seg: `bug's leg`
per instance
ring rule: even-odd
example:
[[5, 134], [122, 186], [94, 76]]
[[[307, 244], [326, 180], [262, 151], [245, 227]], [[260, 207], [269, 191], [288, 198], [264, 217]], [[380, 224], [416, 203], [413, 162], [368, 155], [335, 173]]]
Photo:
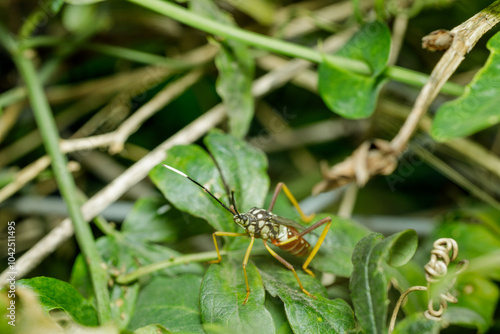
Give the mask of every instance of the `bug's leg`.
[[227, 236], [232, 237], [245, 236], [248, 234], [244, 233], [225, 232], [221, 232], [217, 231], [212, 234], [216, 252], [217, 254], [218, 259], [216, 260], [209, 261], [206, 263], [220, 263], [221, 261], [221, 257], [218, 246], [216, 236]]
[[297, 201], [286, 185], [282, 182], [279, 182], [276, 187], [273, 196], [271, 200], [270, 205], [268, 211], [272, 211], [278, 196], [281, 190], [283, 190], [285, 194], [288, 198], [294, 207], [296, 208], [300, 215], [302, 220], [307, 223], [311, 221], [314, 217], [314, 214], [309, 215], [311, 216], [306, 216], [300, 207]]
[[310, 227], [314, 227], [313, 229], [309, 230], [309, 228], [305, 230], [300, 234], [303, 235], [308, 233], [314, 229], [326, 223], [326, 225], [323, 230], [318, 240], [305, 261], [302, 267], [304, 271], [305, 271], [309, 274], [314, 277], [315, 276], [313, 272], [309, 269], [307, 268], [310, 263], [315, 256], [324, 241], [329, 230], [331, 225], [332, 220], [329, 216], [319, 221]]
[[273, 250], [269, 247], [265, 240], [263, 240], [264, 245], [266, 248], [271, 254], [274, 257], [285, 266], [290, 270], [292, 271], [298, 283], [301, 290], [307, 295], [312, 298], [316, 299], [316, 297], [310, 294], [303, 286], [293, 266], [279, 255]]
[[253, 246], [255, 238], [252, 235], [251, 240], [249, 246], [246, 251], [243, 263], [243, 269], [245, 278], [246, 288], [246, 296], [244, 301], [243, 304], [244, 306], [247, 302], [250, 294], [250, 289], [247, 275], [246, 268], [249, 258], [251, 250]]

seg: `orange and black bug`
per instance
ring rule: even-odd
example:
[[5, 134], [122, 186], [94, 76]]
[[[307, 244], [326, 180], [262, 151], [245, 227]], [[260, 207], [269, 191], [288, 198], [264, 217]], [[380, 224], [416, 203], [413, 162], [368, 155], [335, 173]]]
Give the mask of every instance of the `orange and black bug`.
[[[293, 266], [267, 245], [267, 241], [296, 256], [307, 256], [302, 268], [309, 274], [314, 277], [313, 272], [307, 268], [318, 251], [326, 236], [332, 221], [330, 217], [325, 218], [306, 228], [292, 220], [277, 215], [271, 212], [278, 196], [282, 189], [291, 202], [298, 211], [303, 221], [308, 222], [312, 220], [313, 216], [306, 217], [298, 203], [284, 183], [279, 183], [275, 190], [268, 210], [253, 207], [248, 213], [242, 213], [238, 212], [234, 198], [234, 193], [228, 194], [230, 205], [226, 205], [201, 184], [184, 173], [168, 165], [163, 166], [188, 179], [200, 187], [213, 198], [226, 210], [232, 214], [234, 222], [244, 229], [245, 233], [226, 232], [218, 231], [213, 233], [213, 239], [218, 259], [209, 263], [217, 263], [221, 262], [221, 258], [216, 238], [218, 236], [226, 236], [230, 237], [249, 236], [251, 240], [243, 261], [243, 267], [246, 285], [246, 297], [243, 304], [247, 303], [250, 293], [250, 291], [246, 269], [252, 247], [256, 238], [262, 239], [265, 247], [275, 258], [292, 271], [302, 291], [309, 296], [315, 298], [303, 286]], [[315, 246], [311, 250], [311, 245], [302, 237], [315, 229], [325, 224], [326, 225]]]

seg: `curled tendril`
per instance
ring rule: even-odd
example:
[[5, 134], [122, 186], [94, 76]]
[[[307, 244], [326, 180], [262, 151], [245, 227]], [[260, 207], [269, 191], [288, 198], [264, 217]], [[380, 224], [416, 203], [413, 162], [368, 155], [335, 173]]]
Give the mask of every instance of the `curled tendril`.
[[439, 294], [439, 309], [434, 309], [435, 304], [431, 297], [430, 291], [431, 284], [439, 282], [442, 278], [448, 274], [448, 266], [457, 258], [459, 249], [456, 240], [449, 238], [440, 238], [434, 242], [430, 260], [425, 266], [425, 276], [427, 283], [427, 287], [423, 286], [415, 286], [411, 287], [402, 293], [394, 309], [389, 326], [389, 334], [394, 330], [397, 314], [403, 301], [410, 292], [415, 291], [423, 291], [427, 290], [428, 296], [428, 309], [424, 312], [425, 317], [431, 320], [440, 320], [441, 316], [447, 308], [447, 302], [456, 303], [458, 300], [449, 292], [455, 284], [456, 276], [467, 268], [468, 264], [468, 260], [462, 260], [457, 265], [453, 277], [448, 286], [448, 291]]
[[[441, 315], [443, 314], [447, 307], [447, 302], [455, 303], [459, 300], [448, 291], [439, 294], [439, 307], [436, 311], [434, 307], [434, 301], [430, 296], [430, 284], [439, 282], [448, 272], [448, 265], [457, 258], [459, 249], [456, 240], [449, 238], [440, 238], [434, 242], [430, 260], [425, 266], [427, 285], [427, 289], [429, 297], [428, 308], [425, 312], [425, 317], [434, 320], [440, 320]], [[450, 289], [455, 283], [457, 275], [468, 267], [468, 260], [462, 260], [457, 266], [455, 270], [454, 277], [449, 284]]]

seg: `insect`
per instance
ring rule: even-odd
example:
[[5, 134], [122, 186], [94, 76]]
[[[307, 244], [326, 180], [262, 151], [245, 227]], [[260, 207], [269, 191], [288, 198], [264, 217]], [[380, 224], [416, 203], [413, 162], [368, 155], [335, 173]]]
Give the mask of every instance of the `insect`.
[[[163, 166], [180, 175], [188, 179], [200, 187], [226, 210], [232, 214], [234, 222], [245, 230], [245, 233], [216, 231], [212, 235], [218, 259], [208, 263], [221, 263], [221, 257], [216, 237], [221, 236], [234, 237], [249, 236], [251, 240], [244, 257], [243, 264], [243, 268], [246, 286], [246, 295], [243, 305], [247, 303], [250, 293], [250, 289], [246, 269], [250, 254], [256, 238], [262, 239], [265, 247], [271, 254], [275, 258], [286, 267], [293, 272], [301, 290], [310, 297], [316, 298], [307, 291], [302, 284], [293, 266], [278, 254], [268, 245], [268, 241], [295, 256], [308, 256], [301, 268], [314, 278], [314, 273], [308, 267], [310, 263], [317, 253], [326, 236], [331, 224], [332, 219], [327, 217], [306, 228], [292, 220], [277, 215], [271, 212], [279, 194], [282, 190], [299, 213], [304, 222], [309, 222], [313, 219], [314, 215], [306, 216], [303, 212], [298, 203], [288, 188], [284, 183], [280, 182], [276, 187], [272, 198], [268, 210], [255, 207], [251, 208], [248, 213], [240, 213], [237, 208], [234, 198], [234, 192], [228, 193], [230, 205], [228, 206], [221, 201], [206, 188], [201, 184], [184, 173], [170, 166], [164, 164]], [[325, 224], [326, 224], [314, 248], [302, 237], [308, 233]]]

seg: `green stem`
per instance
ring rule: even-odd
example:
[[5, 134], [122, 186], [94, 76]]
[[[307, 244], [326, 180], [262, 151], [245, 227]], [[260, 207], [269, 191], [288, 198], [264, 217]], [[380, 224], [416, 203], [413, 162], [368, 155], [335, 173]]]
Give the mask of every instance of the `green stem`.
[[[265, 36], [236, 27], [226, 25], [218, 22], [198, 15], [170, 2], [158, 0], [129, 0], [129, 1], [154, 11], [190, 26], [212, 34], [240, 41], [240, 42], [273, 52], [303, 59], [316, 63], [320, 63], [326, 60], [340, 67], [360, 74], [369, 75], [371, 71], [369, 67], [364, 62], [322, 53], [311, 48]], [[394, 66], [390, 66], [385, 73], [389, 78], [417, 86], [423, 86], [427, 80], [428, 76], [414, 71]], [[462, 86], [448, 82], [443, 87], [442, 92], [454, 95], [460, 95], [464, 89]]]
[[67, 160], [65, 155], [63, 155], [59, 148], [59, 143], [60, 139], [53, 115], [43, 90], [42, 85], [31, 60], [25, 57], [22, 51], [13, 50], [12, 55], [14, 61], [25, 83], [27, 92], [44, 145], [52, 161], [52, 168], [60, 191], [66, 203], [74, 227], [76, 238], [83, 254], [87, 261], [91, 278], [93, 285], [99, 312], [99, 319], [102, 324], [111, 321], [110, 299], [107, 286], [108, 276], [106, 271], [102, 265], [103, 262], [97, 250], [91, 230], [87, 222], [83, 218], [77, 196], [76, 187], [73, 179], [67, 168]]
[[[94, 224], [101, 232], [107, 236], [112, 236], [118, 239], [122, 237], [121, 233], [118, 232], [104, 217], [100, 216], [96, 216], [93, 220]], [[76, 189], [76, 194], [80, 204], [81, 205], [88, 200], [88, 198], [83, 192], [78, 189]]]
[[93, 219], [95, 225], [101, 232], [107, 236], [112, 236], [118, 239], [123, 237], [122, 236], [120, 232], [116, 231], [113, 227], [105, 218], [101, 216], [98, 216]]
[[169, 2], [157, 0], [128, 0], [130, 1], [178, 21], [209, 33], [232, 39], [270, 51], [311, 61], [317, 63], [321, 63], [324, 57], [338, 65], [358, 73], [366, 74], [370, 74], [370, 69], [365, 63], [358, 61], [336, 56], [328, 55], [324, 55], [308, 47], [272, 38], [259, 34], [223, 24], [218, 22], [198, 15], [182, 7]]
[[[117, 276], [115, 280], [118, 284], [129, 284], [135, 281], [141, 277], [166, 268], [173, 266], [196, 262], [205, 262], [217, 259], [217, 251], [208, 251], [199, 253], [191, 254], [169, 259], [149, 265], [144, 266], [130, 273]], [[254, 249], [252, 255], [268, 253], [266, 249], [263, 247]], [[231, 251], [232, 254], [239, 254], [245, 252], [244, 248], [239, 250]], [[221, 249], [220, 256], [225, 255], [230, 252]]]
[[[121, 275], [117, 276], [115, 280], [119, 284], [129, 284], [135, 281], [141, 277], [166, 268], [169, 267], [188, 263], [197, 262], [204, 262], [217, 259], [217, 255], [216, 251], [209, 251], [207, 252], [197, 253], [178, 257], [170, 259], [144, 266], [128, 274]], [[222, 255], [226, 255], [226, 251], [221, 250], [220, 253]]]

